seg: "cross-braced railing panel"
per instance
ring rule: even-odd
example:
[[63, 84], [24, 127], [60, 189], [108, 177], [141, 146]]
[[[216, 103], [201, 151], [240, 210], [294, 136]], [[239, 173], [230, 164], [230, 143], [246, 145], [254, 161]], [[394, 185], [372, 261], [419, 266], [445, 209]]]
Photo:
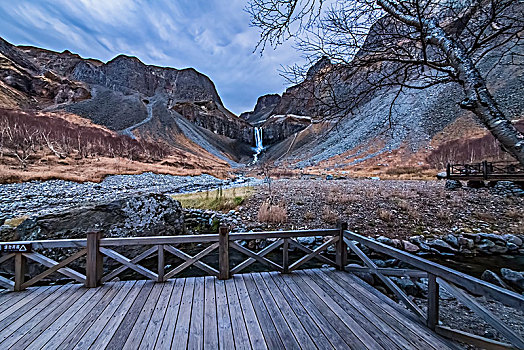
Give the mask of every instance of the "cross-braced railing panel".
[[[412, 311], [430, 328], [440, 334], [449, 338], [485, 348], [510, 349], [520, 348], [524, 349], [524, 338], [509, 327], [487, 309], [470, 296], [467, 292], [487, 297], [520, 310], [524, 310], [524, 296], [449, 268], [408, 253], [349, 231], [345, 231], [344, 239], [349, 248], [362, 260], [367, 267], [357, 268], [347, 267], [347, 271], [362, 272], [370, 272], [376, 276]], [[444, 289], [495, 329], [511, 343], [505, 343], [489, 339], [466, 332], [443, 326], [439, 319], [439, 294], [440, 286]], [[412, 277], [419, 277], [424, 275], [428, 276], [428, 302], [427, 313], [423, 313], [413, 302], [388, 276], [401, 275]], [[406, 269], [390, 269], [378, 268], [368, 256], [356, 244], [358, 243], [377, 252], [391, 256], [420, 270]]]
[[[0, 276], [0, 286], [9, 290], [17, 291], [25, 289], [41, 281], [52, 274], [57, 273], [81, 283], [85, 283], [86, 275], [66, 266], [83, 257], [87, 254], [87, 250], [84, 248], [59, 261], [55, 260], [37, 252], [19, 253], [11, 253], [0, 257], [0, 264], [7, 262], [9, 260], [14, 259], [15, 281]], [[26, 265], [28, 260], [47, 267], [44, 271], [39, 273], [35, 276], [29, 278], [26, 282]]]

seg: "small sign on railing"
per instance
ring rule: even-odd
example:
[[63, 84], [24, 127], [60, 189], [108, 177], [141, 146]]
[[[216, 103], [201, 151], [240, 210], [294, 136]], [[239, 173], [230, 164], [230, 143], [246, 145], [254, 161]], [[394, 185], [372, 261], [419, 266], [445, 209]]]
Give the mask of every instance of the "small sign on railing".
[[16, 253], [23, 252], [21, 253], [30, 252], [32, 247], [31, 244], [1, 244], [0, 247], [0, 252], [3, 253]]

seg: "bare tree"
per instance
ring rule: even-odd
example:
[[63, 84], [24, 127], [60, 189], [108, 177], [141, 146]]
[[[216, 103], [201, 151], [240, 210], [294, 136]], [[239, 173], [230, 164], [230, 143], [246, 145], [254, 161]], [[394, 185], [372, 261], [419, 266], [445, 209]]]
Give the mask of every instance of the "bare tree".
[[[440, 84], [457, 83], [462, 87], [465, 97], [460, 103], [461, 108], [472, 111], [482, 123], [511, 155], [524, 165], [524, 137], [505, 115], [486, 86], [486, 80], [489, 72], [482, 74], [478, 67], [481, 60], [488, 58], [496, 60], [495, 66], [501, 64], [523, 65], [524, 3], [518, 0], [287, 0], [250, 0], [246, 10], [252, 15], [252, 25], [261, 28], [261, 37], [257, 47], [263, 51], [266, 45], [277, 46], [287, 39], [295, 38], [298, 48], [304, 52], [310, 63], [325, 55], [333, 64], [319, 67], [314, 76], [305, 76], [305, 84], [310, 86], [324, 114], [343, 116], [351, 114], [358, 106], [386, 88], [394, 85], [397, 89], [391, 106], [405, 89], [423, 89]], [[299, 67], [292, 67], [288, 72], [295, 76], [304, 77], [304, 70]], [[351, 84], [349, 96], [336, 87], [342, 82]]]

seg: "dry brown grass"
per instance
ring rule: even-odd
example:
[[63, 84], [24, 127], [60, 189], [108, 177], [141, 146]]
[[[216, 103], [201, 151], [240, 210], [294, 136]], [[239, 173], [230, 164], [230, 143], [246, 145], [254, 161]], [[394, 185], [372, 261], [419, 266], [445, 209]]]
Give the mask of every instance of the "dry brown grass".
[[10, 219], [5, 220], [4, 224], [14, 228], [17, 227], [28, 218], [28, 216], [24, 216], [26, 215]]
[[447, 223], [452, 221], [452, 217], [449, 211], [442, 208], [439, 208], [435, 213], [435, 217], [439, 220]]
[[494, 222], [496, 219], [495, 215], [493, 213], [487, 212], [476, 212], [472, 214], [476, 217], [476, 219], [486, 222]]
[[25, 171], [20, 169], [15, 163], [11, 163], [5, 159], [0, 159], [0, 183], [11, 183], [35, 180], [44, 181], [54, 179], [59, 179], [78, 182], [101, 182], [107, 175], [126, 174], [140, 174], [146, 172], [151, 172], [162, 174], [186, 176], [197, 175], [205, 173], [222, 178], [226, 178], [230, 169], [228, 165], [211, 159], [199, 159], [188, 154], [185, 158], [178, 156], [170, 156], [160, 163], [143, 163], [121, 158], [105, 158], [107, 157], [59, 160], [56, 156], [43, 155], [40, 161], [30, 167]]
[[524, 210], [514, 209], [508, 209], [510, 210], [506, 210], [505, 214], [508, 218], [515, 219], [515, 220], [524, 218]]
[[325, 206], [322, 212], [322, 220], [327, 223], [331, 224], [335, 224], [338, 221], [339, 217], [337, 213], [330, 208]]
[[377, 215], [381, 220], [385, 222], [389, 222], [393, 221], [394, 217], [393, 213], [390, 211], [385, 209], [379, 208], [377, 211]]
[[310, 221], [315, 219], [316, 217], [316, 216], [313, 212], [308, 210], [304, 215], [304, 220]]
[[276, 223], [281, 224], [287, 222], [287, 211], [285, 207], [280, 205], [273, 205], [267, 202], [265, 202], [260, 206], [257, 217], [259, 222], [272, 223]]

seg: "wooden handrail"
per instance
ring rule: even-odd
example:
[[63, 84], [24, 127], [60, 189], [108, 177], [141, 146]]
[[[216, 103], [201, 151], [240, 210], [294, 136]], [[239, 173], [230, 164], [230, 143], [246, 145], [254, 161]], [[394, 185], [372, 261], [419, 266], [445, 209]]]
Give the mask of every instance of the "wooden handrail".
[[[100, 239], [100, 247], [138, 245], [160, 245], [169, 244], [174, 245], [188, 243], [204, 243], [219, 242], [219, 234], [204, 234], [200, 235], [155, 236], [133, 237], [111, 238], [104, 238]], [[242, 232], [229, 234], [229, 240], [252, 240], [257, 239], [280, 238], [326, 236], [334, 235], [338, 233], [340, 229], [316, 229], [312, 230], [298, 230], [278, 231], [256, 232]], [[28, 241], [0, 242], [0, 244], [31, 244], [33, 249], [70, 248], [85, 248], [87, 245], [87, 239], [60, 239], [58, 240], [42, 240]]]
[[520, 309], [524, 309], [524, 296], [517, 293], [495, 285], [458, 271], [430, 261], [384, 244], [350, 231], [346, 230], [344, 234], [347, 239], [356, 241], [374, 250], [398, 259], [415, 267], [421, 270], [448, 281], [469, 291], [470, 293], [490, 297], [506, 305]]

